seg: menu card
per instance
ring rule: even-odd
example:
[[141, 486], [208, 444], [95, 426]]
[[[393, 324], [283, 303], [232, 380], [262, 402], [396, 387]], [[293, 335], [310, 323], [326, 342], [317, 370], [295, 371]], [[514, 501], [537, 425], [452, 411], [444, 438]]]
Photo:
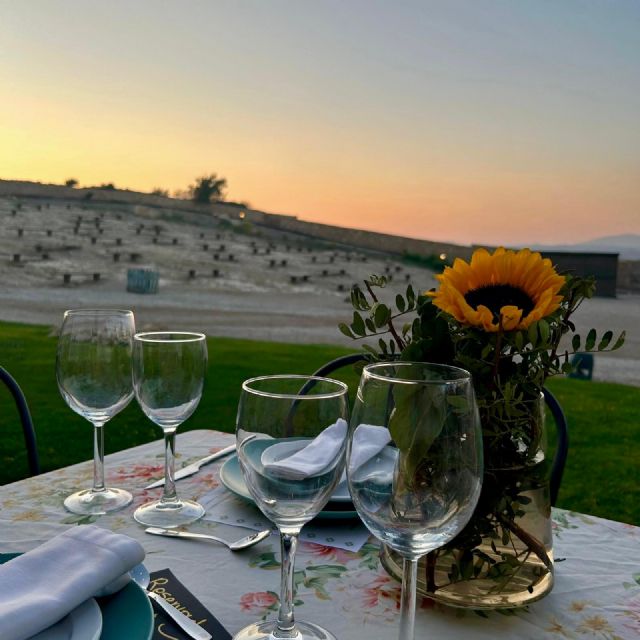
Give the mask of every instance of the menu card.
[[[202, 604], [176, 577], [169, 569], [165, 569], [151, 573], [148, 590], [156, 593], [167, 600], [170, 604], [195, 621], [212, 635], [212, 640], [231, 640], [231, 635], [221, 624]], [[183, 631], [156, 605], [151, 601], [154, 607], [154, 633], [151, 640], [192, 640], [190, 636]]]

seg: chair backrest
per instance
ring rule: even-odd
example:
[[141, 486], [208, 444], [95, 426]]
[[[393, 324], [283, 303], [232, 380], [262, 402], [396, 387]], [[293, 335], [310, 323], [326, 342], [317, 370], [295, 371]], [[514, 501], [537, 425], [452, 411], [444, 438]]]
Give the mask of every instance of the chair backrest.
[[[568, 453], [569, 440], [568, 435], [568, 425], [562, 409], [558, 401], [546, 387], [543, 391], [545, 402], [555, 422], [557, 431], [557, 442], [553, 460], [550, 481], [550, 499], [553, 507], [556, 503]], [[368, 356], [360, 353], [354, 353], [337, 358], [320, 367], [313, 375], [318, 376], [328, 376], [335, 371], [343, 367], [366, 361]]]
[[9, 390], [14, 399], [21, 421], [27, 452], [28, 464], [31, 476], [40, 474], [40, 468], [35, 431], [25, 396], [14, 378], [10, 375], [6, 369], [0, 366], [0, 378]]

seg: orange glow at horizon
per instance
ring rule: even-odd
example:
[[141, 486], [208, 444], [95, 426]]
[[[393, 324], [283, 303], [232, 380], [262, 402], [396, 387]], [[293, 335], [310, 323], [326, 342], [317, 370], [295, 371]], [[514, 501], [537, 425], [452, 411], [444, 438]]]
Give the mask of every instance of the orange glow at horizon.
[[[321, 3], [292, 12], [285, 7], [240, 7], [233, 3], [187, 12], [177, 6], [151, 13], [145, 0], [112, 10], [63, 0], [55, 6], [25, 4], [8, 11], [0, 8], [0, 39], [8, 53], [0, 63], [0, 178], [57, 183], [76, 177], [82, 187], [112, 182], [119, 188], [184, 190], [198, 176], [214, 172], [228, 180], [228, 200], [246, 201], [257, 210], [294, 215], [304, 220], [464, 244], [560, 244], [625, 233], [640, 233], [640, 146], [635, 66], [639, 53], [632, 19], [594, 12], [594, 23], [611, 19], [611, 42], [579, 21], [566, 21], [565, 7], [546, 7], [560, 14], [555, 21], [537, 7], [469, 6], [464, 18], [444, 5], [435, 11], [412, 5], [369, 12], [366, 21], [351, 3], [341, 4], [342, 21]], [[211, 15], [224, 27], [210, 33]], [[500, 15], [501, 38], [495, 39], [496, 15]]]

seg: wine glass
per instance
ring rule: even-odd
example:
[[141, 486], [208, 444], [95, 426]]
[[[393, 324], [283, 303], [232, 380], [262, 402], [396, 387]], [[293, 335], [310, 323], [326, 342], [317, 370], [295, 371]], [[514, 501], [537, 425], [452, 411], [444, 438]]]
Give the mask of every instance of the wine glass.
[[[480, 494], [483, 462], [481, 431], [470, 373], [455, 367], [425, 363], [397, 362], [372, 364], [364, 366], [352, 415], [347, 448], [347, 478], [354, 506], [367, 528], [379, 539], [403, 557], [403, 575], [401, 603], [400, 640], [414, 640], [414, 631], [417, 563], [421, 556], [442, 546], [455, 537], [470, 519]], [[374, 433], [386, 437], [387, 445], [373, 454], [367, 445]]]
[[60, 392], [69, 407], [94, 425], [94, 476], [92, 488], [74, 493], [64, 500], [64, 506], [70, 511], [77, 514], [99, 515], [122, 508], [131, 502], [133, 496], [125, 490], [105, 487], [104, 478], [104, 426], [107, 421], [127, 406], [133, 396], [131, 377], [131, 361], [132, 339], [135, 329], [133, 312], [128, 310], [92, 309], [79, 309], [65, 311], [57, 346], [56, 365], [56, 377]]
[[135, 334], [133, 342], [133, 380], [135, 395], [142, 410], [148, 418], [163, 429], [165, 448], [165, 481], [163, 494], [160, 499], [140, 506], [134, 513], [134, 519], [142, 525], [170, 528], [194, 522], [204, 515], [204, 509], [198, 502], [178, 499], [174, 478], [175, 456], [175, 436], [178, 426], [193, 414], [201, 398], [207, 362], [207, 348], [205, 334], [189, 332], [148, 332]]
[[243, 383], [238, 407], [236, 437], [238, 457], [246, 484], [257, 506], [279, 529], [281, 541], [281, 579], [280, 604], [277, 621], [265, 621], [253, 623], [236, 634], [234, 640], [262, 640], [279, 638], [336, 640], [332, 634], [312, 623], [294, 620], [293, 595], [294, 557], [301, 527], [318, 514], [328, 501], [340, 479], [344, 466], [348, 413], [347, 386], [341, 382], [321, 377], [290, 375], [277, 375], [254, 378]]

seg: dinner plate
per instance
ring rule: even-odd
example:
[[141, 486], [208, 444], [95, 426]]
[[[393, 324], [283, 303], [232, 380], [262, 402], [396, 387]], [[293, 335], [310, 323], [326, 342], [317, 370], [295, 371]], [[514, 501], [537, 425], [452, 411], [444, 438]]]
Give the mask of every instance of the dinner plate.
[[[150, 601], [142, 588], [133, 581], [113, 595], [89, 600], [75, 609], [61, 621], [34, 636], [32, 640], [125, 640], [151, 640], [154, 628], [154, 617]], [[0, 554], [0, 565], [21, 554], [12, 553], [10, 554]]]
[[[220, 469], [219, 474], [222, 484], [228, 489], [237, 495], [249, 501], [254, 502], [244, 480], [237, 454], [233, 454], [225, 462]], [[345, 483], [341, 483], [332, 497], [323, 510], [318, 514], [317, 518], [332, 519], [345, 519], [357, 517], [357, 513], [354, 509]]]
[[101, 636], [102, 626], [102, 617], [101, 610], [96, 602], [93, 598], [84, 602], [57, 623], [33, 636], [30, 640], [99, 640]]

